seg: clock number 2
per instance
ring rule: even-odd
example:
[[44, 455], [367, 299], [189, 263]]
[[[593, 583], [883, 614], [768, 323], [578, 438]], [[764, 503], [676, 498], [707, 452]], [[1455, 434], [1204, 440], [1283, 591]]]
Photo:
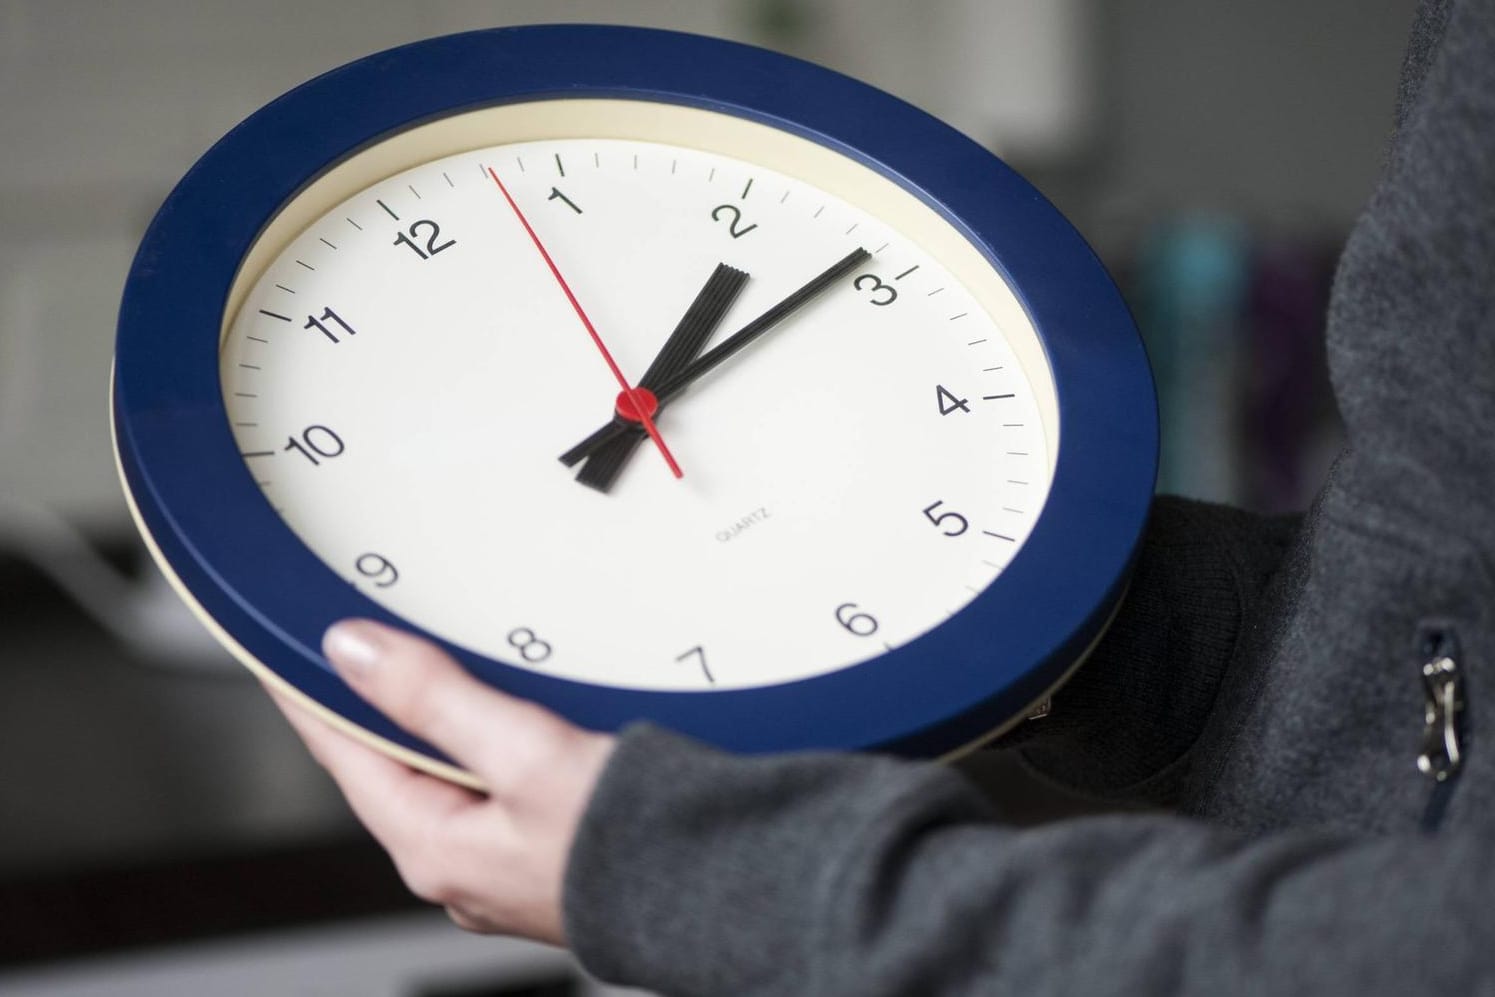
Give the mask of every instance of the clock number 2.
[[735, 205], [727, 204], [722, 204], [712, 210], [711, 217], [714, 221], [722, 221], [726, 215], [731, 217], [728, 223], [729, 234], [735, 239], [740, 238], [758, 227], [755, 222], [739, 228], [742, 218], [742, 213]]
[[552, 654], [552, 646], [547, 642], [539, 638], [531, 628], [521, 627], [510, 631], [506, 638], [508, 644], [516, 649], [525, 662], [533, 664], [546, 660]]
[[836, 608], [835, 615], [838, 622], [847, 630], [854, 635], [862, 637], [870, 636], [876, 633], [879, 628], [879, 623], [873, 616], [864, 612], [857, 612], [858, 604], [854, 603], [845, 603]]

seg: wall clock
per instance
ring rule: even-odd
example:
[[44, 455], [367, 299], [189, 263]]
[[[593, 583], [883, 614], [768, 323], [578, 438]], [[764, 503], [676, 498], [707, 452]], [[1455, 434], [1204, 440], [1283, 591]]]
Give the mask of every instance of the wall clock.
[[1156, 409], [1144, 353], [1121, 298], [1091, 251], [1049, 203], [996, 158], [940, 122], [880, 91], [803, 61], [724, 41], [639, 28], [550, 26], [476, 32], [420, 42], [334, 69], [253, 114], [211, 149], [168, 197], [142, 243], [122, 298], [112, 392], [117, 457], [136, 521], [161, 566], [221, 641], [262, 677], [405, 762], [466, 782], [471, 777], [355, 697], [319, 656], [322, 630], [348, 615], [377, 618], [439, 639], [480, 679], [604, 730], [644, 717], [733, 750], [876, 749], [937, 756], [977, 741], [1041, 701], [1095, 642], [1120, 597], [1150, 501], [1156, 461]]

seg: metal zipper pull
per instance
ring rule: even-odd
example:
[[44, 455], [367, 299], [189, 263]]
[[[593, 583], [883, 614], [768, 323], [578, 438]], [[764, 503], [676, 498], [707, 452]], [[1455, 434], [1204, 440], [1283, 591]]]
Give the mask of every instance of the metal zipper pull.
[[1463, 677], [1457, 660], [1455, 644], [1450, 633], [1444, 632], [1429, 636], [1423, 645], [1429, 655], [1420, 668], [1425, 697], [1425, 726], [1421, 751], [1417, 761], [1419, 770], [1436, 782], [1443, 783], [1458, 772], [1463, 759], [1459, 719], [1464, 707]]

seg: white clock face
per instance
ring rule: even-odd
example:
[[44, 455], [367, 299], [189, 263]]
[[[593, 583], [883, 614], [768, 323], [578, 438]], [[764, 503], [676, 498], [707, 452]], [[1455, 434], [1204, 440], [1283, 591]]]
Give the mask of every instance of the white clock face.
[[[1053, 396], [1031, 326], [997, 272], [963, 263], [917, 231], [905, 207], [884, 209], [836, 177], [873, 173], [849, 161], [825, 175], [783, 168], [793, 157], [751, 155], [756, 126], [743, 123], [734, 156], [680, 137], [536, 138], [435, 156], [353, 191], [282, 240], [261, 238], [260, 264], [242, 274], [221, 350], [224, 400], [246, 464], [286, 523], [332, 569], [398, 615], [475, 652], [551, 675], [620, 687], [672, 690], [738, 689], [816, 676], [884, 653], [939, 625], [993, 581], [1023, 544], [1043, 506], [1054, 464]], [[676, 480], [653, 444], [639, 445], [607, 492], [584, 486], [557, 458], [611, 418], [619, 385], [489, 170], [501, 178], [630, 382], [638, 381], [720, 262], [749, 275], [706, 346], [708, 350], [860, 246], [872, 257], [658, 409], [654, 422], [684, 474]]]

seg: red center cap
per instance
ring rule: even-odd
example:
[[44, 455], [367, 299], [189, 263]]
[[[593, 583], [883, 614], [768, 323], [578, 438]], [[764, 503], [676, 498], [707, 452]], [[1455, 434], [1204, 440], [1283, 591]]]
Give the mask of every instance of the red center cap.
[[653, 392], [646, 388], [638, 387], [629, 392], [620, 392], [615, 403], [615, 411], [620, 418], [628, 421], [637, 423], [642, 422], [642, 417], [635, 406], [635, 401], [643, 405], [645, 415], [652, 418], [658, 410], [658, 401]]

